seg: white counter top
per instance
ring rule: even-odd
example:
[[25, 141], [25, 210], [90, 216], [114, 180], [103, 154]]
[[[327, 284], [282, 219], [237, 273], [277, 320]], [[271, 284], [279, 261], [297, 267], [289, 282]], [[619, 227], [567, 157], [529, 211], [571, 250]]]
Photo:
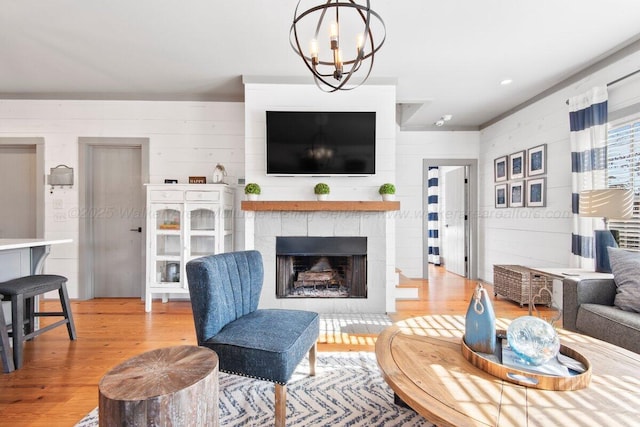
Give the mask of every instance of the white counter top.
[[19, 239], [0, 239], [0, 250], [5, 250], [27, 248], [57, 244], [70, 243], [72, 242], [72, 239], [59, 239], [55, 240], [41, 239]]

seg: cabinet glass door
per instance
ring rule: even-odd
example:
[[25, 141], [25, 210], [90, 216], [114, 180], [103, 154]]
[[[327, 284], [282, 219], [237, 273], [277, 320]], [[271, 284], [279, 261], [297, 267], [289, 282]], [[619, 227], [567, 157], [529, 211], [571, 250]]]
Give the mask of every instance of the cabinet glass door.
[[155, 232], [155, 238], [151, 243], [151, 249], [155, 259], [155, 274], [154, 278], [155, 283], [170, 285], [180, 281], [182, 248], [181, 237], [181, 220], [182, 212], [181, 205], [158, 205], [152, 207], [152, 215]]
[[189, 260], [195, 258], [217, 253], [216, 248], [216, 241], [217, 233], [216, 226], [218, 211], [217, 205], [210, 205], [189, 206], [187, 218], [190, 226], [188, 230], [189, 237], [188, 255]]

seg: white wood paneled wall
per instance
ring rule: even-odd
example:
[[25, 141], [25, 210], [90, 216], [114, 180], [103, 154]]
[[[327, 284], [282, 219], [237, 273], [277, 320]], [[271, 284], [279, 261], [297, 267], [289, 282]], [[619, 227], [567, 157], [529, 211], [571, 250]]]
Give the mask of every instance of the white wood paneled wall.
[[[244, 103], [132, 101], [67, 101], [45, 100], [0, 100], [0, 136], [23, 137], [43, 137], [45, 142], [45, 158], [41, 181], [43, 185], [49, 169], [63, 163], [78, 170], [78, 137], [137, 137], [148, 138], [150, 149], [149, 170], [151, 183], [162, 183], [164, 178], [175, 178], [185, 183], [190, 175], [211, 177], [216, 163], [223, 163], [228, 173], [228, 182], [235, 183], [239, 177], [244, 176]], [[45, 238], [73, 238], [74, 244], [54, 246], [46, 264], [47, 272], [63, 274], [69, 278], [69, 291], [72, 299], [78, 296], [78, 175], [72, 189], [55, 189], [54, 196], [45, 191]]]
[[[329, 94], [321, 91], [313, 84], [272, 84], [256, 81], [245, 83], [245, 154], [247, 182], [257, 182], [262, 188], [261, 200], [316, 200], [312, 189], [317, 182], [327, 182], [331, 189], [330, 200], [379, 200], [378, 187], [385, 182], [396, 182], [396, 145], [395, 110], [396, 92], [395, 84], [363, 85], [356, 90]], [[350, 177], [340, 176], [318, 177], [301, 176], [291, 177], [267, 176], [265, 145], [266, 114], [267, 110], [300, 111], [376, 111], [376, 175], [362, 177]], [[391, 217], [386, 219], [383, 257], [379, 261], [383, 262], [386, 302], [390, 312], [396, 308], [392, 290], [398, 280], [395, 272], [396, 262], [395, 223], [394, 212], [390, 212]], [[253, 216], [249, 213], [244, 221], [246, 233], [245, 240], [246, 248], [256, 248], [254, 237], [259, 234]], [[270, 236], [266, 246], [275, 246], [275, 236]], [[376, 239], [370, 239], [369, 244], [374, 246]]]
[[[262, 189], [261, 200], [316, 200], [312, 189], [317, 182], [327, 182], [331, 188], [330, 200], [381, 200], [377, 190], [381, 184], [387, 182], [395, 182], [396, 135], [395, 130], [395, 85], [364, 85], [353, 91], [328, 94], [321, 91], [313, 84], [264, 84], [245, 84], [246, 178], [248, 182], [258, 182]], [[289, 177], [266, 176], [265, 129], [266, 125], [265, 114], [266, 110], [301, 111], [376, 111], [376, 175], [364, 177], [333, 176], [320, 178], [303, 176]]]
[[[479, 168], [481, 185], [479, 218], [480, 244], [479, 277], [493, 283], [493, 264], [515, 264], [544, 267], [565, 267], [570, 265], [572, 220], [571, 215], [571, 168], [568, 109], [566, 99], [585, 92], [595, 86], [601, 86], [637, 70], [640, 62], [640, 51], [629, 56], [584, 78], [580, 81], [550, 95], [483, 130], [480, 135]], [[494, 209], [494, 199], [493, 162], [495, 158], [537, 146], [547, 143], [546, 208], [520, 208]], [[623, 91], [617, 91], [614, 102], [618, 105], [627, 105], [640, 99], [639, 88], [636, 84]], [[608, 90], [615, 91], [615, 87]]]
[[401, 204], [401, 210], [396, 217], [396, 249], [397, 267], [408, 277], [416, 278], [423, 277], [423, 250], [427, 250], [426, 244], [423, 240], [423, 221], [426, 216], [426, 209], [423, 205], [423, 159], [478, 159], [479, 132], [471, 131], [442, 132], [404, 131], [398, 131], [397, 138], [396, 169], [397, 197]]

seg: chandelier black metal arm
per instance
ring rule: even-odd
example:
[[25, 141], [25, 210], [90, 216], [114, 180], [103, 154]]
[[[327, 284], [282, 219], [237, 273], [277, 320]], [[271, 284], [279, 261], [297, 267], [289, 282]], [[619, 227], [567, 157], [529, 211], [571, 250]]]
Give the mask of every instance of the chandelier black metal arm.
[[[290, 43], [293, 49], [303, 60], [307, 68], [312, 72], [316, 85], [321, 89], [327, 92], [333, 92], [339, 90], [350, 90], [359, 86], [367, 80], [373, 68], [374, 58], [386, 39], [386, 28], [380, 15], [371, 9], [369, 0], [363, 5], [357, 3], [353, 0], [344, 1], [334, 0], [328, 0], [324, 3], [310, 8], [298, 15], [298, 11], [302, 0], [296, 6], [293, 23], [290, 29]], [[355, 10], [363, 24], [362, 40], [357, 42], [357, 52], [355, 58], [346, 60], [341, 57], [340, 42], [340, 7], [343, 11], [347, 8]], [[321, 28], [325, 21], [327, 12], [333, 9], [335, 13], [335, 34], [332, 26], [330, 37], [330, 49], [333, 57], [331, 61], [320, 59], [317, 43]], [[301, 46], [298, 26], [302, 20], [316, 13], [320, 14], [315, 29], [314, 40], [316, 44], [315, 52], [313, 46], [307, 56]], [[369, 60], [367, 72], [361, 79], [359, 83], [352, 86], [346, 86], [355, 73], [359, 71], [364, 60]], [[372, 16], [378, 21], [382, 32], [380, 42], [376, 47], [371, 25]], [[329, 67], [329, 71], [321, 71], [321, 67]], [[349, 71], [344, 71], [344, 66], [350, 66]], [[333, 78], [336, 82], [328, 79]], [[368, 52], [367, 47], [371, 48]]]

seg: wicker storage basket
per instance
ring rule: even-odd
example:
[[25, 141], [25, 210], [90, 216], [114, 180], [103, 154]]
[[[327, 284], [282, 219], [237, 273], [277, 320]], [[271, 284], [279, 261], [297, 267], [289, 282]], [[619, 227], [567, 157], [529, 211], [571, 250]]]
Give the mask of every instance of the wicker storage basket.
[[[547, 277], [535, 274], [530, 275], [530, 270], [525, 267], [517, 265], [494, 265], [494, 295], [499, 295], [519, 303], [521, 307], [525, 304], [529, 305], [529, 284], [530, 276], [533, 276], [532, 291], [534, 297], [547, 283]], [[535, 304], [542, 304], [551, 305], [551, 296], [549, 292], [542, 292], [535, 300]], [[547, 288], [552, 292], [552, 284], [550, 279]]]

